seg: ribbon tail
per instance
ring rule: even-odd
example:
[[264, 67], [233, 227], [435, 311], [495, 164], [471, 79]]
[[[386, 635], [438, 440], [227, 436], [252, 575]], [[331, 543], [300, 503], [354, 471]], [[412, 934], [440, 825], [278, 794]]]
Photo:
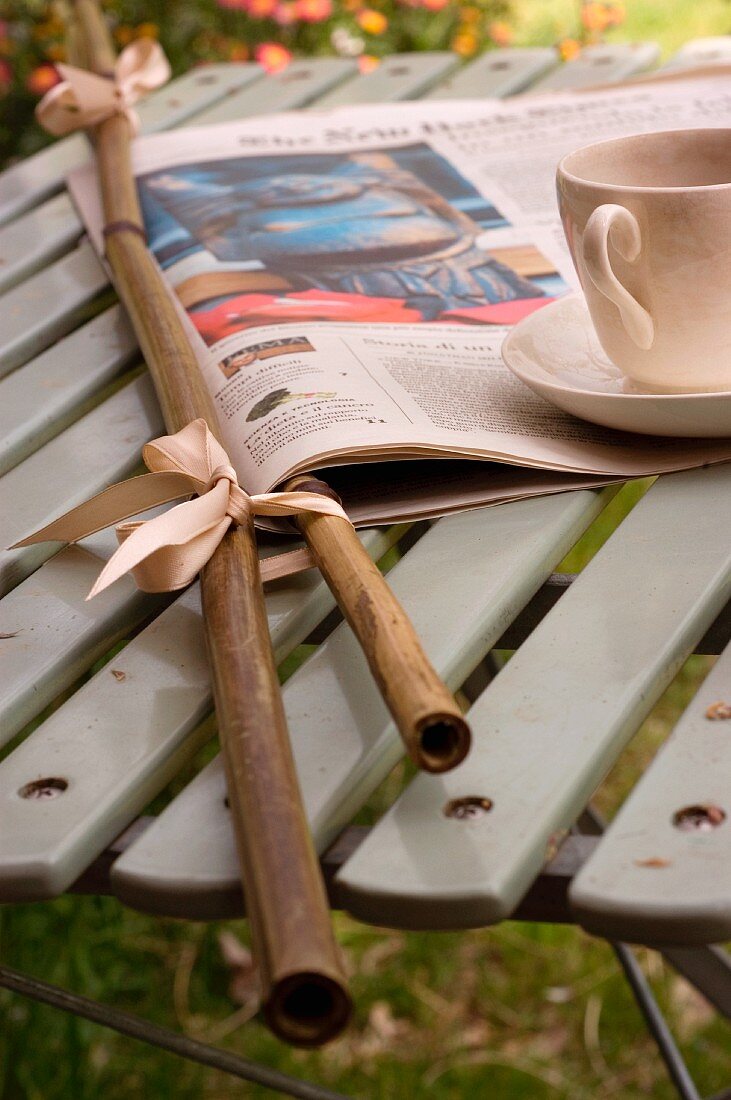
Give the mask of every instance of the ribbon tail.
[[260, 571], [262, 582], [267, 582], [298, 574], [315, 567], [315, 561], [308, 547], [298, 549], [273, 555], [260, 559]]
[[62, 136], [80, 128], [80, 110], [72, 88], [69, 83], [64, 81], [49, 90], [40, 102], [36, 105], [35, 112], [36, 119], [42, 127], [55, 136]]
[[10, 550], [46, 541], [76, 542], [96, 532], [149, 509], [194, 492], [199, 482], [188, 475], [176, 473], [149, 473], [114, 484], [13, 545]]
[[102, 570], [87, 598], [91, 599], [127, 572], [133, 572], [140, 587], [147, 591], [170, 591], [187, 587], [213, 553], [231, 524], [231, 519], [225, 512], [228, 495], [228, 482], [220, 482], [210, 492], [179, 505], [143, 523], [123, 527], [117, 531], [121, 544]]

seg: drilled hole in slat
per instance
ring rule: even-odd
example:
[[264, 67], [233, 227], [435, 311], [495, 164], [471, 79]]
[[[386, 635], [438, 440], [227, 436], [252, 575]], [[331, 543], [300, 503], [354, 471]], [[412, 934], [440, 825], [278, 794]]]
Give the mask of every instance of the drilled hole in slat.
[[722, 824], [726, 817], [726, 812], [714, 804], [697, 804], [684, 807], [676, 812], [673, 816], [673, 824], [678, 828], [684, 831], [710, 831]]
[[479, 796], [468, 796], [448, 801], [443, 810], [445, 816], [461, 820], [475, 820], [483, 816], [492, 809], [493, 803], [491, 799]]
[[24, 785], [18, 792], [20, 798], [35, 800], [49, 800], [60, 796], [68, 787], [68, 783], [65, 779], [57, 777], [47, 777], [30, 782]]

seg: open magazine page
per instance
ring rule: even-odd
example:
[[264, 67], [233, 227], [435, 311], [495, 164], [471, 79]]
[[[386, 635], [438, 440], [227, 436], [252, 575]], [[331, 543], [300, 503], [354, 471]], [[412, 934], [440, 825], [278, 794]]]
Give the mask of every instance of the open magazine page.
[[[471, 456], [560, 471], [612, 477], [640, 475], [731, 457], [731, 443], [647, 439], [593, 427], [556, 410], [523, 386], [501, 364], [499, 350], [506, 328], [575, 286], [575, 276], [557, 226], [553, 181], [556, 163], [565, 152], [602, 137], [677, 126], [730, 124], [731, 94], [726, 76], [591, 93], [555, 95], [506, 103], [477, 101], [371, 106], [317, 114], [293, 114], [140, 138], [135, 144], [135, 168], [150, 246], [176, 297], [217, 407], [228, 450], [249, 492], [267, 491], [297, 470], [386, 459]], [[101, 219], [92, 169], [74, 177], [71, 187], [93, 236], [99, 244]], [[528, 493], [528, 474], [502, 472]]]

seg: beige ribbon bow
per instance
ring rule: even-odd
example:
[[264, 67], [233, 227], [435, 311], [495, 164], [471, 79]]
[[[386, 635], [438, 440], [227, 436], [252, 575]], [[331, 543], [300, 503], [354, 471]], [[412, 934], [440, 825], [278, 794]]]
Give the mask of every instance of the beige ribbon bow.
[[[198, 495], [147, 521], [120, 524], [116, 529], [120, 545], [102, 571], [87, 598], [92, 598], [127, 572], [132, 572], [138, 587], [147, 592], [174, 591], [188, 586], [210, 558], [232, 524], [243, 524], [249, 515], [286, 516], [309, 512], [340, 517], [350, 522], [342, 507], [335, 500], [310, 492], [279, 492], [249, 496], [240, 486], [227, 453], [199, 418], [175, 434], [155, 439], [143, 448], [143, 459], [150, 472], [111, 486], [18, 543], [17, 547], [50, 540], [75, 542], [106, 527], [151, 508], [194, 493]], [[261, 561], [263, 578], [268, 580], [312, 566], [308, 551], [296, 551]], [[287, 559], [297, 559], [288, 565], [281, 565]]]
[[58, 64], [57, 68], [63, 79], [46, 94], [36, 107], [36, 119], [49, 132], [58, 136], [80, 129], [94, 126], [115, 114], [125, 115], [129, 120], [134, 134], [139, 129], [139, 119], [132, 107], [142, 96], [164, 84], [170, 78], [171, 68], [159, 44], [151, 39], [142, 38], [128, 45], [117, 58], [112, 76], [106, 77], [70, 65]]

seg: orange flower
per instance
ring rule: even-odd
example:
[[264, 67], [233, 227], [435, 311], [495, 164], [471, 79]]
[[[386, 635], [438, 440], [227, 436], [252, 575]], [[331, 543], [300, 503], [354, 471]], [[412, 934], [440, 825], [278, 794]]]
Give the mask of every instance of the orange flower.
[[557, 47], [562, 61], [568, 61], [577, 56], [581, 51], [580, 43], [576, 40], [571, 38], [566, 38], [559, 42]]
[[376, 36], [384, 33], [388, 26], [388, 20], [382, 13], [372, 9], [365, 9], [357, 15], [357, 21], [362, 30], [368, 34]]
[[478, 44], [478, 38], [472, 31], [466, 30], [462, 30], [455, 35], [452, 40], [451, 45], [452, 50], [461, 56], [466, 57], [471, 56], [477, 50]]
[[294, 9], [295, 17], [303, 22], [315, 23], [324, 21], [331, 16], [333, 9], [332, 0], [295, 0]]
[[280, 71], [286, 67], [292, 59], [292, 53], [280, 44], [273, 42], [266, 42], [258, 45], [255, 51], [255, 60], [269, 73], [274, 73]]
[[608, 6], [598, 0], [595, 2], [583, 3], [581, 10], [581, 21], [584, 28], [591, 32], [601, 32], [609, 25], [608, 12]]
[[258, 19], [269, 18], [273, 16], [277, 4], [277, 0], [249, 0], [247, 7], [248, 14], [253, 18]]
[[435, 12], [442, 10], [450, 4], [451, 0], [422, 0], [422, 6], [426, 9]]
[[361, 73], [367, 73], [372, 71], [377, 68], [380, 63], [379, 59], [372, 55], [361, 55], [358, 59], [358, 68]]
[[501, 47], [506, 47], [510, 45], [513, 39], [513, 32], [510, 26], [504, 21], [494, 21], [489, 24], [488, 33], [491, 40], [497, 45]]
[[148, 38], [157, 39], [160, 30], [156, 24], [150, 22], [146, 22], [139, 25], [136, 29], [136, 36]]
[[26, 84], [29, 90], [35, 95], [42, 96], [60, 81], [59, 75], [53, 65], [49, 64], [42, 64], [31, 71], [27, 78]]

